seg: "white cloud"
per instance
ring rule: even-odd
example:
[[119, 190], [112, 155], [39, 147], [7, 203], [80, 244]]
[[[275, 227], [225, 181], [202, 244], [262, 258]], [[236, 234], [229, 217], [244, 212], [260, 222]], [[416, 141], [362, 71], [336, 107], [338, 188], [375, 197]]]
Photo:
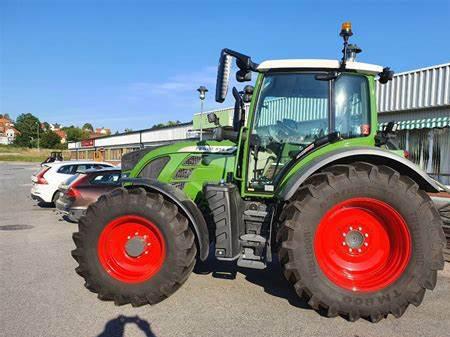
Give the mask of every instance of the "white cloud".
[[169, 95], [174, 96], [182, 94], [189, 94], [196, 98], [196, 90], [200, 85], [204, 85], [208, 87], [210, 91], [212, 91], [216, 80], [216, 67], [206, 67], [196, 72], [184, 73], [178, 74], [168, 78], [166, 81], [158, 83], [152, 82], [139, 82], [130, 84], [127, 97], [132, 101], [136, 102], [140, 99], [146, 99], [153, 95]]

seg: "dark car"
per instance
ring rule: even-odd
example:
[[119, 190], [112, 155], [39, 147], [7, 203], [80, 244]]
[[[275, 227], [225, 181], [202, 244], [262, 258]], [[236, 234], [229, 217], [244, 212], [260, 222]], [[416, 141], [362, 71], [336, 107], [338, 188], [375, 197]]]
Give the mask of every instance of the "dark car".
[[95, 202], [102, 195], [120, 186], [121, 170], [116, 168], [105, 168], [107, 169], [95, 170], [89, 170], [78, 174], [70, 178], [59, 186], [60, 196], [56, 202], [56, 208], [62, 213], [71, 221], [77, 222], [85, 213], [89, 205]]

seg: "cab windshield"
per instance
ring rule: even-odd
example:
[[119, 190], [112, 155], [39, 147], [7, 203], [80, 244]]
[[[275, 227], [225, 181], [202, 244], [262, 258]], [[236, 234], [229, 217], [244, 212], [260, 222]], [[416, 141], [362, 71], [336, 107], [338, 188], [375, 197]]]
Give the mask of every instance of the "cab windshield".
[[319, 73], [275, 73], [266, 75], [263, 81], [253, 121], [253, 138], [258, 138], [258, 146], [250, 151], [248, 178], [249, 184], [248, 189], [258, 191], [272, 191], [274, 184], [283, 167], [293, 160], [298, 153], [316, 140], [338, 130], [343, 138], [366, 136], [370, 133], [370, 121], [367, 78], [361, 75], [346, 73], [340, 74], [335, 80], [327, 81], [315, 79]]

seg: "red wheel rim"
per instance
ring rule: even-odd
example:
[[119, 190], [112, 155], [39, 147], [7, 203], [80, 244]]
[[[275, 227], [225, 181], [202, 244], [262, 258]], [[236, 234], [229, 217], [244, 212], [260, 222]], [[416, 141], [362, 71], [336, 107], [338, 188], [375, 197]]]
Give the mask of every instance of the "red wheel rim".
[[352, 198], [336, 205], [325, 214], [318, 226], [314, 241], [314, 250], [317, 261], [321, 269], [328, 279], [338, 286], [348, 290], [360, 292], [368, 292], [381, 290], [396, 281], [403, 273], [409, 262], [411, 254], [411, 237], [406, 222], [396, 210], [386, 203], [372, 198]]
[[149, 220], [139, 216], [131, 215], [125, 215], [117, 218], [108, 223], [100, 234], [97, 250], [99, 259], [102, 266], [111, 277], [126, 283], [136, 283], [146, 281], [156, 274], [160, 270], [165, 258], [165, 242], [161, 232], [154, 223]]

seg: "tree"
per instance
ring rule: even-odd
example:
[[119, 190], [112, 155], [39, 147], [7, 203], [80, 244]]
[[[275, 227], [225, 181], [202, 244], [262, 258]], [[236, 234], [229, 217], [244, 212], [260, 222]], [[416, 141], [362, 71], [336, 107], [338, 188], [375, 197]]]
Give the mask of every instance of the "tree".
[[169, 121], [165, 123], [159, 123], [152, 126], [151, 129], [156, 129], [165, 127], [170, 126], [175, 126], [181, 124], [181, 121], [178, 120], [174, 121]]
[[125, 133], [129, 133], [134, 131], [130, 128], [125, 128], [124, 131]]
[[69, 127], [64, 131], [66, 131], [67, 137], [67, 141], [70, 142], [76, 142], [81, 140], [82, 138], [83, 133], [81, 129], [79, 128], [73, 127]]
[[61, 143], [61, 137], [53, 131], [51, 130], [46, 130], [42, 135], [40, 139], [40, 146], [44, 148], [53, 148], [57, 147], [57, 145]]
[[90, 132], [77, 127], [72, 126], [70, 127], [64, 128], [65, 131], [67, 135], [67, 141], [70, 142], [76, 142], [90, 138]]
[[30, 147], [33, 145], [37, 145], [38, 129], [40, 130], [41, 125], [39, 119], [30, 113], [25, 113], [27, 114], [22, 114], [18, 116], [16, 120], [15, 127], [20, 133], [15, 139], [14, 143], [19, 146]]
[[82, 128], [84, 130], [88, 130], [92, 132], [94, 131], [94, 129], [92, 125], [93, 124], [87, 123], [85, 123]]

